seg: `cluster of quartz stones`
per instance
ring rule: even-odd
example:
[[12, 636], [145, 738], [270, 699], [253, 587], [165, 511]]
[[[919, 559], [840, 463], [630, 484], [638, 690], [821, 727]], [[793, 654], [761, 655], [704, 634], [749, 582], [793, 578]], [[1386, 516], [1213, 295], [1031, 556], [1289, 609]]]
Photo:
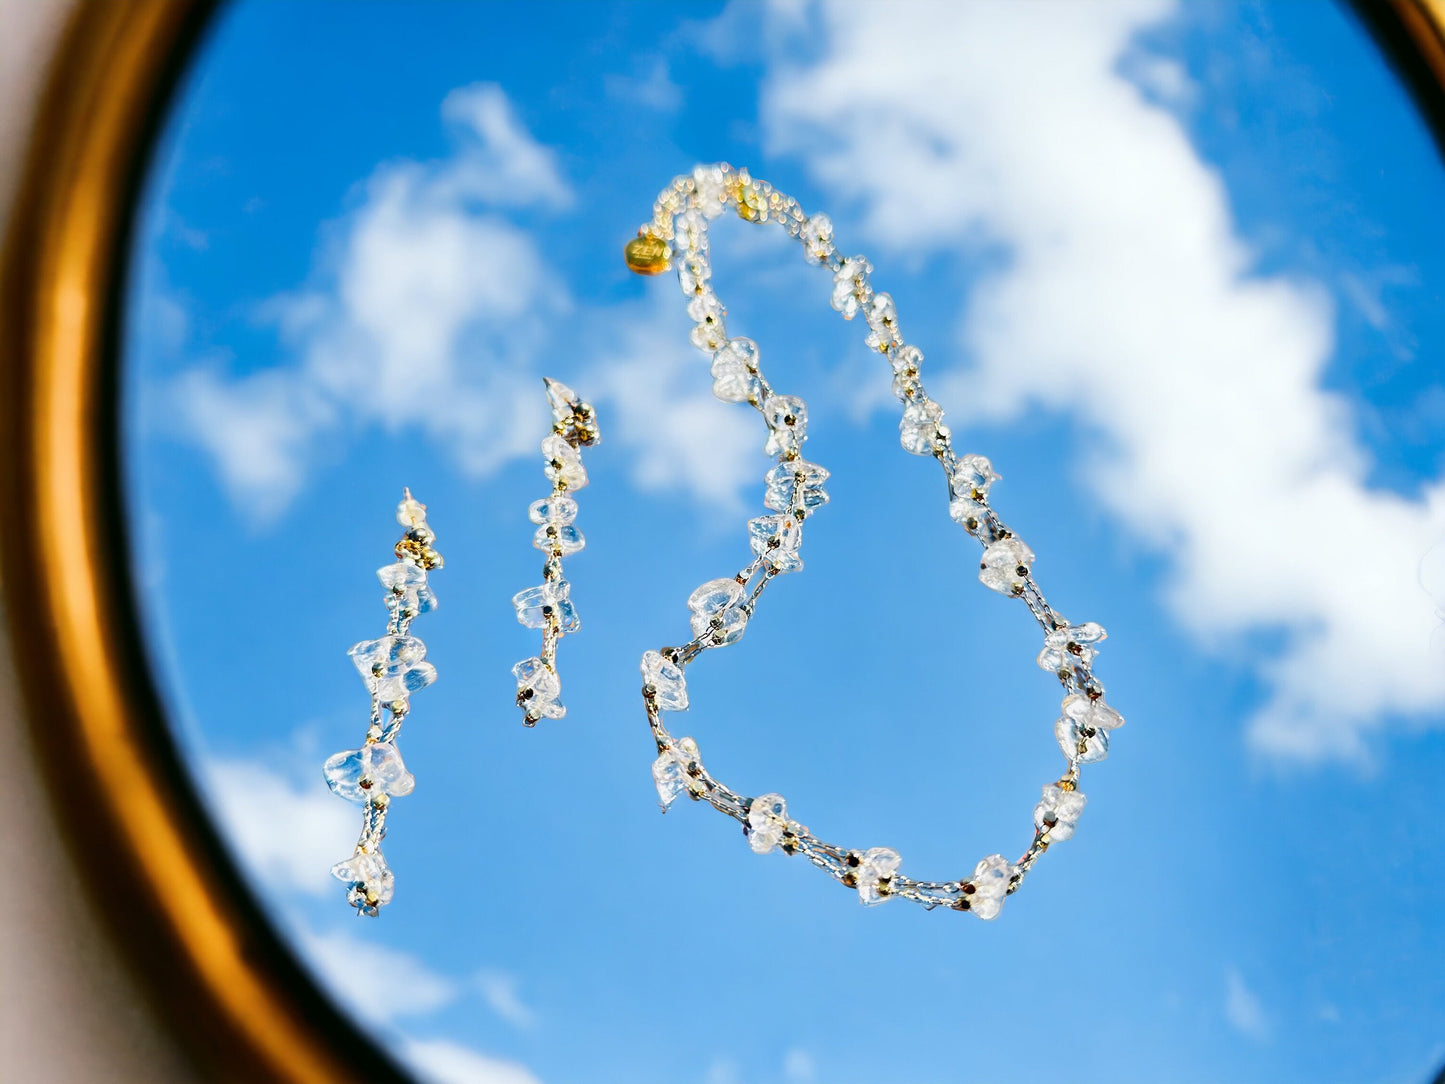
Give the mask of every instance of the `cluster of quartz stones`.
[[426, 646], [409, 631], [414, 618], [437, 608], [427, 576], [444, 562], [433, 546], [435, 536], [426, 523], [426, 508], [406, 490], [397, 510], [397, 520], [406, 530], [394, 550], [397, 560], [376, 572], [385, 590], [384, 601], [390, 615], [386, 636], [354, 644], [348, 652], [370, 694], [370, 721], [363, 746], [335, 754], [326, 761], [322, 771], [333, 794], [364, 806], [362, 830], [352, 857], [333, 866], [332, 874], [346, 885], [348, 902], [362, 914], [373, 917], [394, 897], [394, 877], [381, 851], [391, 799], [411, 794], [415, 785], [414, 777], [406, 768], [396, 741], [409, 709], [410, 696], [436, 681], [436, 668], [426, 660]]
[[563, 382], [543, 378], [554, 422], [553, 430], [541, 443], [545, 475], [552, 484], [551, 494], [529, 505], [529, 518], [537, 526], [532, 543], [546, 555], [542, 584], [521, 591], [512, 598], [518, 621], [525, 627], [543, 630], [542, 654], [521, 661], [513, 667], [517, 703], [523, 712], [523, 723], [530, 727], [543, 718], [561, 718], [566, 714], [556, 662], [557, 641], [564, 635], [578, 630], [581, 624], [570, 597], [570, 585], [563, 575], [562, 558], [584, 549], [585, 539], [575, 525], [579, 505], [570, 494], [587, 485], [588, 477], [580, 455], [580, 447], [596, 445], [601, 440], [594, 409]]
[[[921, 381], [922, 351], [904, 341], [892, 296], [874, 291], [867, 259], [839, 256], [827, 215], [806, 215], [795, 200], [725, 164], [697, 167], [690, 176], [679, 176], [658, 198], [652, 219], [627, 248], [627, 263], [636, 272], [653, 275], [674, 266], [694, 324], [691, 341], [710, 358], [714, 394], [725, 401], [749, 404], [761, 413], [767, 429], [765, 451], [778, 459], [766, 476], [765, 506], [771, 511], [747, 523], [753, 560], [734, 576], [701, 585], [688, 600], [693, 638], [684, 645], [645, 653], [642, 659], [643, 696], [658, 752], [652, 771], [664, 812], [680, 796], [707, 802], [740, 822], [753, 851], [803, 855], [872, 905], [899, 896], [931, 908], [945, 906], [992, 920], [1049, 844], [1071, 837], [1086, 801], [1078, 786], [1080, 766], [1106, 757], [1110, 732], [1125, 721], [1106, 701], [1091, 666], [1104, 630], [1094, 622], [1073, 626], [1048, 605], [1032, 578], [1033, 553], [1000, 519], [989, 503], [989, 489], [998, 477], [982, 455], [956, 455], [941, 406], [929, 398]], [[1068, 766], [1062, 778], [1046, 786], [1034, 813], [1033, 843], [1016, 862], [995, 853], [978, 862], [969, 875], [946, 881], [917, 881], [900, 873], [900, 854], [890, 848], [846, 849], [819, 840], [791, 816], [782, 794], [743, 797], [710, 775], [692, 737], [673, 738], [663, 723], [663, 714], [688, 709], [685, 669], [701, 652], [735, 643], [742, 637], [763, 590], [775, 576], [801, 569], [802, 528], [808, 517], [828, 501], [828, 471], [803, 457], [808, 415], [802, 399], [776, 393], [763, 376], [757, 344], [728, 334], [725, 310], [712, 289], [708, 242], [709, 221], [730, 208], [750, 223], [775, 222], [803, 246], [805, 259], [832, 274], [831, 306], [849, 321], [861, 314], [869, 329], [867, 344], [891, 365], [893, 391], [901, 403], [900, 442], [909, 453], [936, 458], [947, 477], [950, 516], [984, 546], [978, 579], [993, 591], [1022, 600], [1046, 634], [1038, 665], [1057, 676], [1066, 691], [1055, 732]]]

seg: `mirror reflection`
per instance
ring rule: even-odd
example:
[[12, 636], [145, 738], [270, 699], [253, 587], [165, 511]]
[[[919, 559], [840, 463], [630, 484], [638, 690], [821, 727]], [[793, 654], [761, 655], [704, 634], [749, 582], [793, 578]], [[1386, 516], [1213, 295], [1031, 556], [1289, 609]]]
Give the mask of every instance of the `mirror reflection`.
[[[1437, 359], [1445, 334], [1445, 172], [1428, 133], [1370, 39], [1346, 8], [1269, 3], [506, 5], [284, 5], [245, 0], [222, 10], [179, 94], [143, 198], [127, 308], [122, 426], [135, 564], [155, 668], [197, 783], [252, 886], [319, 982], [422, 1077], [445, 1082], [782, 1084], [914, 1080], [1424, 1081], [1444, 1063], [1445, 854], [1434, 821], [1445, 740], [1445, 389]], [[960, 454], [985, 454], [1001, 476], [989, 497], [1036, 554], [1038, 580], [1063, 615], [1107, 627], [1096, 670], [1128, 723], [1085, 777], [1089, 809], [994, 921], [894, 902], [870, 909], [797, 857], [753, 854], [735, 823], [685, 799], [660, 817], [637, 663], [645, 650], [687, 641], [689, 593], [750, 560], [746, 520], [764, 513], [765, 430], [746, 407], [718, 401], [675, 276], [632, 276], [621, 255], [670, 178], [726, 160], [830, 217], [841, 254], [867, 253], [877, 289], [890, 291]], [[691, 708], [667, 723], [706, 749], [708, 768], [744, 794], [783, 793], [791, 814], [825, 839], [897, 849], [914, 877], [964, 878], [983, 855], [1024, 853], [1041, 784], [1060, 775], [1058, 682], [1036, 664], [1041, 634], [1023, 605], [977, 584], [978, 545], [952, 521], [934, 464], [901, 451], [889, 368], [829, 306], [831, 283], [785, 235], [724, 216], [713, 223], [711, 256], [729, 333], [756, 340], [774, 386], [808, 401], [806, 457], [828, 467], [830, 502], [807, 520], [806, 571], [778, 578], [742, 640], [687, 670]], [[361, 813], [327, 791], [321, 763], [365, 737], [369, 699], [346, 650], [388, 630], [376, 569], [391, 562], [404, 486], [421, 500], [446, 566], [430, 575], [440, 606], [417, 622], [438, 680], [414, 696], [402, 744], [416, 790], [394, 801], [386, 850], [397, 889], [377, 920], [357, 919], [330, 867], [352, 853]], [[527, 507], [548, 491], [538, 446], [552, 424], [542, 377], [562, 379], [594, 405], [604, 441], [583, 453], [591, 484], [577, 497], [587, 549], [564, 559], [583, 630], [560, 645], [568, 714], [523, 728], [511, 668], [541, 645], [510, 603], [543, 569]]]

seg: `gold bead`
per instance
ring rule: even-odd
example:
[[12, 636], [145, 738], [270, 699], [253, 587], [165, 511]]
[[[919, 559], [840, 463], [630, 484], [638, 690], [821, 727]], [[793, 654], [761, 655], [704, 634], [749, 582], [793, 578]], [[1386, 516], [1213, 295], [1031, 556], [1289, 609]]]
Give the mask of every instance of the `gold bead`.
[[637, 274], [652, 276], [660, 274], [668, 270], [670, 266], [670, 258], [668, 246], [662, 239], [647, 233], [641, 233], [626, 244], [624, 251], [624, 257], [628, 269]]

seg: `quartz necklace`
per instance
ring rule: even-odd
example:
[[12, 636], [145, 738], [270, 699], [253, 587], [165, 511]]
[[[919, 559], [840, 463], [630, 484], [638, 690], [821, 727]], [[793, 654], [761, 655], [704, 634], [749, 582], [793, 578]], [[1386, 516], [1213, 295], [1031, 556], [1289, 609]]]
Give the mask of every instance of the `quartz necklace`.
[[[734, 576], [705, 582], [688, 600], [693, 638], [682, 646], [645, 652], [641, 664], [645, 708], [658, 753], [652, 772], [664, 811], [684, 794], [740, 821], [754, 852], [800, 854], [872, 905], [900, 896], [931, 908], [946, 906], [992, 920], [1050, 844], [1070, 838], [1086, 802], [1079, 785], [1080, 766], [1106, 757], [1110, 732], [1125, 720], [1105, 702], [1103, 685], [1093, 676], [1092, 663], [1105, 631], [1093, 622], [1072, 626], [1045, 601], [1032, 576], [1033, 552], [1002, 521], [989, 503], [990, 486], [998, 479], [986, 457], [956, 454], [940, 405], [929, 398], [918, 375], [924, 354], [902, 338], [892, 297], [871, 288], [871, 264], [861, 256], [839, 257], [827, 215], [806, 215], [797, 202], [743, 170], [724, 165], [700, 166], [665, 189], [654, 204], [653, 217], [625, 249], [630, 270], [653, 276], [674, 267], [693, 322], [692, 342], [710, 358], [714, 394], [724, 401], [749, 404], [760, 412], [767, 427], [766, 452], [778, 461], [766, 474], [766, 513], [747, 523], [753, 559]], [[803, 246], [805, 259], [832, 274], [832, 307], [849, 320], [862, 313], [870, 330], [865, 342], [891, 365], [894, 392], [903, 406], [899, 440], [907, 452], [936, 459], [947, 476], [950, 516], [984, 546], [978, 579], [987, 587], [1023, 601], [1045, 634], [1038, 665], [1058, 677], [1065, 691], [1055, 733], [1068, 764], [1064, 776], [1045, 786], [1034, 812], [1032, 842], [1015, 862], [995, 853], [980, 860], [970, 873], [947, 880], [923, 881], [902, 874], [900, 853], [890, 848], [851, 849], [824, 842], [791, 817], [785, 798], [774, 792], [749, 799], [711, 776], [692, 737], [674, 738], [663, 723], [664, 714], [688, 709], [685, 669], [705, 652], [740, 640], [764, 590], [775, 577], [800, 569], [803, 523], [828, 502], [828, 470], [802, 457], [808, 412], [802, 399], [776, 393], [762, 375], [756, 343], [727, 335], [724, 308], [712, 290], [708, 242], [709, 222], [730, 208], [749, 223], [775, 223]]]

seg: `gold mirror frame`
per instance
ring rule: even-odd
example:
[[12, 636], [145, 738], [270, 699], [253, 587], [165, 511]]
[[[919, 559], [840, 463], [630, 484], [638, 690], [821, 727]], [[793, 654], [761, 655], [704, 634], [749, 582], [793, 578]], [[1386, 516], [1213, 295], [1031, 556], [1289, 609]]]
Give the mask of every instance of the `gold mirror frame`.
[[[189, 1051], [204, 1079], [322, 1084], [404, 1082], [402, 1070], [320, 992], [258, 907], [204, 811], [173, 742], [149, 668], [131, 582], [119, 460], [117, 404], [120, 304], [135, 198], [173, 88], [214, 8], [207, 0], [81, 0], [55, 57], [6, 243], [0, 302], [0, 405], [5, 421], [0, 452], [4, 598], [28, 717], [66, 842], [99, 911], [178, 1042]], [[1355, 9], [1400, 72], [1445, 148], [1445, 0], [1356, 0]]]

